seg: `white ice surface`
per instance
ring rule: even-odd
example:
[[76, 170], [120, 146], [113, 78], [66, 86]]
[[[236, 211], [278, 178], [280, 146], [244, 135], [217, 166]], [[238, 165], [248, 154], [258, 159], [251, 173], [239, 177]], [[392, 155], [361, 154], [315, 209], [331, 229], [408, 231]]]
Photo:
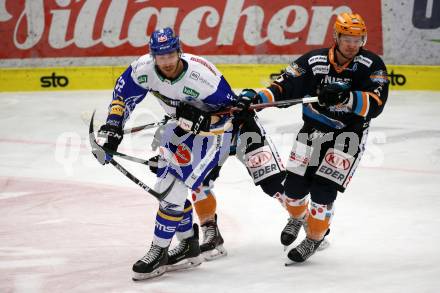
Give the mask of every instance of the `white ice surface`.
[[[93, 108], [97, 109], [97, 124], [102, 123], [111, 95], [109, 91], [82, 91], [78, 92], [24, 93], [1, 93], [0, 168], [0, 292], [210, 292], [439, 292], [440, 278], [440, 92], [392, 92], [383, 114], [372, 122], [368, 150], [347, 191], [338, 198], [330, 238], [331, 246], [301, 265], [284, 267], [286, 256], [278, 239], [288, 216], [280, 205], [253, 185], [244, 167], [234, 158], [228, 159], [215, 186], [218, 203], [219, 223], [229, 255], [191, 270], [171, 273], [150, 281], [131, 282], [131, 265], [144, 254], [152, 239], [157, 202], [112, 167], [99, 165], [91, 155], [87, 141], [88, 124]], [[298, 106], [285, 109], [266, 109], [259, 114], [285, 160], [295, 135], [301, 125], [300, 110]], [[126, 136], [121, 151], [146, 158], [154, 153], [149, 148], [153, 131], [146, 131], [138, 135]], [[157, 103], [150, 98], [137, 107], [130, 126], [162, 118]], [[151, 185], [155, 179], [144, 167], [121, 160], [122, 164]]]

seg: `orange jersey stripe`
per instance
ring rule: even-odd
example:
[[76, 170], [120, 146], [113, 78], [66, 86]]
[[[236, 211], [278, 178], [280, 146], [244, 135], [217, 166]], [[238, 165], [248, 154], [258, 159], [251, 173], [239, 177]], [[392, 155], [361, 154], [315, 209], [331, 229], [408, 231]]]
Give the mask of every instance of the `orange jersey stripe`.
[[263, 89], [262, 91], [265, 95], [265, 96], [269, 98], [269, 101], [267, 102], [274, 102], [274, 97], [271, 91], [267, 89]]
[[368, 92], [369, 96], [373, 98], [378, 104], [380, 107], [383, 103], [377, 95], [371, 92]]
[[271, 85], [276, 86], [279, 90], [281, 94], [283, 91], [282, 87], [279, 85], [275, 83], [271, 83]]
[[366, 92], [362, 92], [362, 96], [363, 104], [362, 109], [360, 113], [360, 115], [365, 117], [367, 114], [369, 102], [368, 95]]

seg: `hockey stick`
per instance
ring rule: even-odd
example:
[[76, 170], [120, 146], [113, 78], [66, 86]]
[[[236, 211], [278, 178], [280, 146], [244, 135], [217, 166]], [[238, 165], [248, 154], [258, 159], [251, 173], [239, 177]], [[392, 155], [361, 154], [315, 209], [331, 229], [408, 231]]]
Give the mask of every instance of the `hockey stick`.
[[124, 129], [123, 133], [125, 134], [129, 134], [141, 131], [141, 130], [153, 128], [164, 125], [172, 118], [168, 116], [165, 116], [163, 120], [160, 121], [147, 124], [134, 127], [128, 129]]
[[105, 153], [118, 156], [126, 160], [127, 160], [145, 165], [149, 166], [149, 160], [147, 160], [140, 158], [132, 156], [116, 151], [109, 150], [109, 149], [102, 146], [100, 148], [105, 151]]
[[[258, 110], [270, 107], [286, 107], [298, 104], [312, 103], [318, 101], [318, 97], [305, 97], [307, 98], [289, 99], [291, 100], [278, 101], [267, 103], [254, 104], [250, 105], [249, 110]], [[213, 113], [213, 114], [217, 114], [221, 115], [224, 114], [228, 114], [236, 112], [241, 111], [241, 109], [236, 107], [231, 107], [233, 108], [229, 108], [222, 111]]]
[[[318, 101], [318, 97], [308, 97], [304, 98], [286, 100], [268, 103], [254, 104], [249, 107], [250, 110], [255, 110], [262, 109], [270, 107], [282, 107], [291, 106], [297, 104], [312, 103]], [[170, 120], [174, 118], [165, 115], [165, 118], [161, 121], [139, 126], [124, 130], [124, 134], [137, 132], [146, 129], [155, 127], [166, 124]], [[127, 160], [146, 165], [149, 165], [147, 160], [135, 157], [115, 151], [110, 150], [104, 147], [100, 147], [108, 154], [115, 155]], [[241, 109], [234, 107], [218, 112], [214, 112], [211, 114], [217, 115], [230, 114], [241, 110]]]
[[318, 102], [318, 98], [319, 97], [316, 96], [312, 97], [307, 97], [295, 99], [286, 100], [282, 101], [278, 101], [267, 103], [255, 104], [250, 106], [250, 109], [252, 109], [256, 110], [265, 108], [270, 107], [285, 107], [294, 105], [298, 104], [302, 104]]
[[[171, 190], [174, 185], [176, 179], [174, 178], [172, 182], [168, 188], [162, 192], [158, 192], [151, 188], [136, 177], [123, 167], [116, 161], [112, 158], [109, 162], [119, 171], [122, 173], [133, 182], [152, 195], [160, 201], [161, 200], [166, 197]], [[89, 139], [92, 149], [99, 149], [105, 152], [103, 148], [97, 144], [94, 134], [93, 122], [94, 118], [95, 112], [93, 112], [90, 123], [89, 130]]]
[[[164, 125], [172, 118], [166, 115], [161, 121], [149, 123], [147, 124], [125, 129], [123, 131], [124, 134], [129, 134], [133, 133], [138, 132], [145, 129], [149, 129]], [[81, 114], [81, 118], [85, 124], [86, 125], [90, 124], [89, 123], [90, 112], [84, 112]], [[93, 125], [97, 127], [99, 126], [97, 125]]]
[[[249, 110], [257, 110], [270, 107], [284, 107], [291, 106], [296, 104], [305, 103], [312, 103], [318, 101], [318, 97], [306, 97], [308, 98], [303, 98], [287, 100], [268, 103], [254, 104], [249, 107]], [[165, 116], [165, 118], [160, 121], [138, 126], [124, 130], [124, 134], [129, 134], [137, 132], [146, 129], [153, 128], [158, 126], [165, 125], [173, 117]], [[221, 111], [211, 113], [214, 115], [220, 115], [229, 114], [240, 111], [242, 109], [234, 107], [232, 107]], [[129, 158], [130, 156], [118, 153], [113, 153], [116, 155]]]

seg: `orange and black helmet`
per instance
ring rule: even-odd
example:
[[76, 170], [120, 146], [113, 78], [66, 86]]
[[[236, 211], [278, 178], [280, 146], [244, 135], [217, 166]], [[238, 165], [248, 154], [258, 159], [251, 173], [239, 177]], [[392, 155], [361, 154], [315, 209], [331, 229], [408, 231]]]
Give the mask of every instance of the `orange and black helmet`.
[[363, 45], [365, 45], [367, 38], [367, 31], [365, 23], [361, 16], [359, 14], [351, 13], [347, 13], [345, 12], [338, 15], [334, 25], [334, 36], [335, 40], [338, 40], [339, 36], [342, 35], [360, 36], [363, 37]]

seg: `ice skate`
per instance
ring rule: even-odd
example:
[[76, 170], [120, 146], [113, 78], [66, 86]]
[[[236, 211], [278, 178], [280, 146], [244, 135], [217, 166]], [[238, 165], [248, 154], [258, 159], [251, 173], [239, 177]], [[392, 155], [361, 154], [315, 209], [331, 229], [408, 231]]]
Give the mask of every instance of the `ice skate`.
[[205, 261], [210, 261], [227, 255], [227, 252], [223, 246], [224, 241], [221, 235], [217, 225], [217, 215], [215, 215], [215, 221], [210, 221], [202, 225], [203, 236], [203, 242], [200, 247], [202, 255]]
[[173, 271], [191, 268], [200, 265], [202, 262], [202, 257], [200, 256], [199, 235], [198, 225], [194, 223], [193, 228], [194, 234], [192, 237], [184, 239], [173, 249], [168, 252], [168, 256], [167, 271]]
[[134, 274], [132, 278], [135, 281], [144, 280], [152, 278], [157, 277], [165, 273], [167, 267], [166, 265], [168, 261], [168, 248], [163, 248], [152, 243], [150, 249], [144, 257], [136, 262], [133, 266], [133, 270]]
[[296, 239], [298, 235], [300, 230], [304, 223], [304, 220], [301, 220], [290, 217], [288, 220], [288, 222], [282, 231], [280, 239], [282, 244], [284, 245], [284, 250], [286, 250], [288, 246], [292, 244]]
[[330, 230], [327, 230], [327, 231], [323, 239], [319, 240], [314, 240], [307, 237], [297, 246], [291, 250], [289, 252], [287, 256], [293, 262], [289, 262], [284, 265], [288, 266], [291, 265], [295, 263], [301, 263], [308, 259], [311, 256], [318, 250], [319, 250], [320, 245], [325, 241], [325, 237], [328, 235]]

